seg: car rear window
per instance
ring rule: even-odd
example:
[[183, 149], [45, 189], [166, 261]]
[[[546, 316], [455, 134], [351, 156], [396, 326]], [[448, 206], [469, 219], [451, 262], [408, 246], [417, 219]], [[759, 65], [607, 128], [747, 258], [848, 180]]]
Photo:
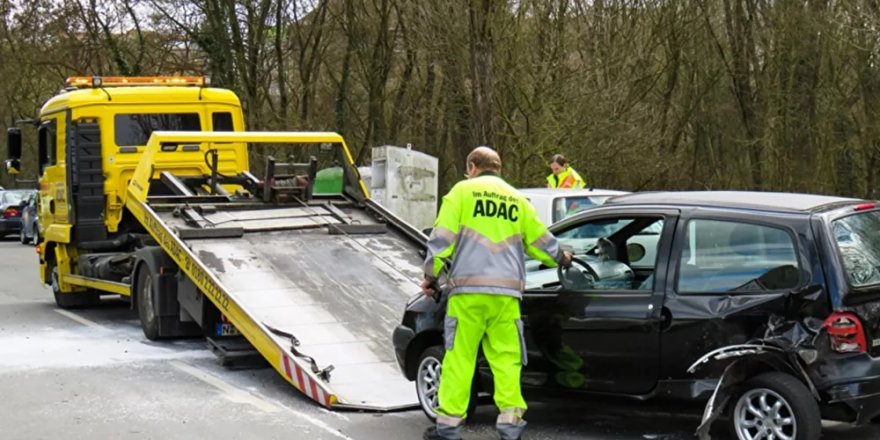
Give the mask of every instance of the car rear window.
[[858, 287], [880, 284], [880, 211], [867, 211], [835, 220], [832, 225], [835, 240], [842, 258], [844, 269], [850, 285]]
[[23, 192], [18, 192], [10, 191], [3, 193], [0, 197], [2, 200], [2, 204], [19, 204], [29, 193]]
[[195, 113], [180, 113], [178, 114], [120, 114], [115, 116], [114, 126], [116, 143], [118, 147], [129, 146], [142, 146], [146, 144], [153, 131], [201, 131], [199, 115]]

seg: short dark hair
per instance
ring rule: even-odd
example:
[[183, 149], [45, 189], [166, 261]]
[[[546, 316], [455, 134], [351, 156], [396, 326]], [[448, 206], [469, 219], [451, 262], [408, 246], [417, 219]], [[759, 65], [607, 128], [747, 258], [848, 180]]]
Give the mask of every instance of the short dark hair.
[[563, 167], [567, 165], [567, 159], [561, 154], [556, 154], [552, 156], [551, 163], [555, 163]]
[[480, 170], [488, 171], [498, 173], [501, 171], [501, 161], [500, 157], [496, 151], [490, 147], [484, 146], [479, 146], [470, 152], [467, 158], [467, 165], [473, 164], [473, 166]]

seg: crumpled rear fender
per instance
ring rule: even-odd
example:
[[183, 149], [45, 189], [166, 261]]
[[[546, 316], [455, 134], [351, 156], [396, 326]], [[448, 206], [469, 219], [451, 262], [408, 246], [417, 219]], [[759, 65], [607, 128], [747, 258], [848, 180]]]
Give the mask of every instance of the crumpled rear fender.
[[755, 371], [781, 371], [792, 375], [803, 381], [816, 399], [820, 399], [819, 394], [800, 361], [797, 353], [774, 346], [758, 342], [754, 343], [733, 345], [717, 349], [707, 353], [689, 367], [688, 372], [693, 374], [704, 366], [724, 362], [729, 362], [725, 368], [704, 410], [701, 422], [696, 433], [700, 440], [710, 440], [709, 430], [712, 424], [723, 412], [728, 402], [735, 392], [736, 386], [749, 379]]

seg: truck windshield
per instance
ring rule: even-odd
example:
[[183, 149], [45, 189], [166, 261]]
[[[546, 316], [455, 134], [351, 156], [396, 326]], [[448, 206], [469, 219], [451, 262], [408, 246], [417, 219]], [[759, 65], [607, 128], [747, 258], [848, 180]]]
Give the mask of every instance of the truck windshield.
[[171, 114], [165, 113], [163, 114], [116, 114], [114, 120], [115, 142], [119, 147], [128, 146], [142, 146], [146, 144], [153, 131], [201, 131], [201, 125], [198, 113], [183, 113]]
[[848, 281], [854, 287], [861, 287], [880, 284], [880, 211], [867, 211], [862, 213], [848, 216], [837, 220], [832, 223], [834, 237], [839, 249]]

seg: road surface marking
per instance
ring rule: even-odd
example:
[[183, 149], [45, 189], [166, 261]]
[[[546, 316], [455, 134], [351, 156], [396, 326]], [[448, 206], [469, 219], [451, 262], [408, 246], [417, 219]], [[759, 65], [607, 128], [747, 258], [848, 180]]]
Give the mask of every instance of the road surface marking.
[[253, 406], [262, 411], [271, 413], [280, 411], [280, 408], [268, 401], [262, 399], [247, 391], [234, 386], [210, 373], [204, 370], [182, 362], [172, 360], [171, 364], [176, 368], [224, 392], [230, 400], [240, 403], [245, 403]]
[[52, 309], [57, 313], [83, 325], [98, 330], [107, 331], [107, 328], [95, 322], [81, 316], [77, 314], [70, 312], [66, 310], [58, 309]]
[[215, 375], [205, 370], [180, 361], [171, 361], [170, 364], [179, 370], [192, 376], [224, 392], [230, 400], [240, 403], [247, 403], [265, 412], [273, 413], [281, 411], [283, 409], [293, 413], [298, 417], [328, 433], [343, 440], [355, 440], [347, 436], [320, 420], [303, 412], [295, 410], [284, 405], [277, 405], [262, 397], [258, 396], [253, 393], [237, 387], [221, 379]]

